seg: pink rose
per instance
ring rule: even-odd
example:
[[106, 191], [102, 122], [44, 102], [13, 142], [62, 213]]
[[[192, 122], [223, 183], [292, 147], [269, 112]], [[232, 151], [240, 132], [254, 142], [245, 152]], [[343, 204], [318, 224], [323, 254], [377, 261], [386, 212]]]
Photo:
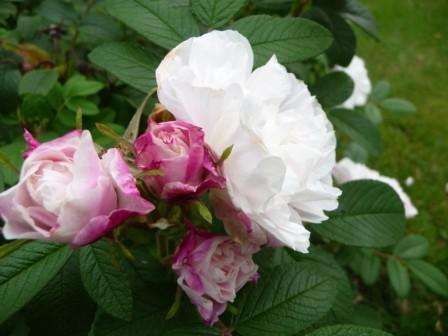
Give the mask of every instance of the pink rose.
[[233, 302], [237, 293], [248, 281], [256, 281], [258, 277], [257, 271], [258, 267], [252, 260], [253, 249], [251, 245], [241, 245], [227, 236], [213, 234], [205, 232], [200, 232], [191, 227], [189, 231], [175, 253], [173, 260], [173, 269], [178, 275], [178, 284], [189, 297], [192, 303], [196, 305], [201, 316], [206, 323], [211, 325], [218, 321], [218, 317], [225, 311], [228, 302]]
[[82, 246], [97, 240], [131, 216], [147, 214], [155, 208], [152, 204], [141, 197], [128, 167], [117, 149], [110, 149], [100, 160], [89, 132], [74, 131], [54, 140], [40, 144], [26, 131], [25, 136], [29, 146], [21, 172], [18, 184], [0, 194], [0, 213], [4, 220], [3, 234], [6, 239], [42, 239], [71, 244], [73, 246]]
[[210, 150], [204, 143], [204, 134], [201, 128], [182, 121], [173, 121], [158, 123], [150, 121], [146, 132], [135, 141], [136, 157], [137, 166], [143, 170], [161, 169], [163, 176], [146, 176], [145, 180], [149, 188], [153, 190], [163, 199], [171, 200], [198, 196], [210, 188], [222, 188], [225, 184], [225, 180], [218, 170], [214, 157]]

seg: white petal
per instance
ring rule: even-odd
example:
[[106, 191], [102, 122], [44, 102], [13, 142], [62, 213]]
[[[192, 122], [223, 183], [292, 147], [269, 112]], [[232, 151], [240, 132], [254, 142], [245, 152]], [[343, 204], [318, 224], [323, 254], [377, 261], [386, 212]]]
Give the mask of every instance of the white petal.
[[351, 109], [357, 106], [362, 106], [366, 104], [372, 89], [371, 81], [370, 81], [366, 67], [363, 59], [355, 55], [352, 60], [348, 67], [335, 66], [334, 70], [346, 72], [354, 81], [354, 90], [352, 94], [342, 105], [343, 107]]
[[356, 180], [367, 179], [376, 180], [387, 184], [393, 188], [400, 198], [405, 208], [405, 216], [408, 218], [414, 218], [418, 213], [418, 211], [413, 204], [409, 196], [405, 192], [397, 180], [386, 176], [382, 176], [379, 172], [369, 168], [363, 164], [353, 162], [350, 158], [344, 158], [339, 161], [333, 170], [333, 175], [336, 181], [340, 184]]

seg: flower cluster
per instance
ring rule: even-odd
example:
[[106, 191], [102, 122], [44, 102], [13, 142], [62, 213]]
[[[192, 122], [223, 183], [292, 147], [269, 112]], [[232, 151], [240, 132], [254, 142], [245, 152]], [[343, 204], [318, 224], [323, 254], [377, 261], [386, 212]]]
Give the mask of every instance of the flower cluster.
[[[115, 148], [103, 150], [96, 145], [88, 131], [74, 131], [51, 142], [39, 143], [26, 131], [25, 136], [28, 146], [18, 184], [0, 195], [0, 213], [4, 220], [3, 235], [8, 239], [45, 239], [79, 247], [108, 236], [120, 225], [135, 222], [146, 223], [145, 228], [163, 230], [175, 226], [182, 233], [174, 242], [170, 257], [172, 270], [177, 274], [179, 286], [196, 306], [204, 322], [214, 324], [244, 284], [258, 279], [257, 266], [251, 257], [264, 246], [286, 246], [304, 253], [308, 251], [310, 235], [304, 224], [321, 222], [327, 219], [326, 211], [337, 209], [340, 190], [333, 186], [332, 175], [335, 164], [336, 139], [333, 128], [317, 100], [310, 93], [306, 85], [292, 74], [273, 57], [264, 65], [253, 71], [253, 52], [247, 39], [235, 31], [214, 31], [181, 43], [167, 55], [156, 71], [159, 101], [175, 120], [159, 122], [150, 117], [147, 130], [133, 142], [131, 152]], [[222, 231], [196, 223], [189, 210], [199, 202], [212, 208], [216, 224], [222, 225]], [[179, 207], [182, 212], [180, 224], [150, 225], [168, 220], [156, 214], [160, 204]]]

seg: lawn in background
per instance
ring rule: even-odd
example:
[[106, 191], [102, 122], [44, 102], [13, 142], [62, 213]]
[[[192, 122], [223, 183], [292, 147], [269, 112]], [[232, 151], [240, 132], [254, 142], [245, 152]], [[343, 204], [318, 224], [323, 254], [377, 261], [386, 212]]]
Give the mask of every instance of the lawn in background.
[[[369, 163], [385, 174], [399, 179], [419, 210], [419, 215], [408, 223], [408, 227], [412, 232], [422, 234], [431, 241], [430, 257], [448, 272], [448, 195], [444, 188], [448, 181], [448, 0], [364, 0], [363, 2], [371, 9], [377, 19], [382, 41], [378, 43], [358, 32], [359, 53], [366, 61], [370, 76], [375, 81], [386, 79], [392, 84], [393, 94], [411, 100], [417, 107], [419, 112], [407, 117], [394, 117], [384, 111], [385, 121], [382, 128], [385, 145], [385, 151], [379, 159]], [[415, 178], [415, 184], [410, 187], [404, 186], [404, 181], [409, 175]]]

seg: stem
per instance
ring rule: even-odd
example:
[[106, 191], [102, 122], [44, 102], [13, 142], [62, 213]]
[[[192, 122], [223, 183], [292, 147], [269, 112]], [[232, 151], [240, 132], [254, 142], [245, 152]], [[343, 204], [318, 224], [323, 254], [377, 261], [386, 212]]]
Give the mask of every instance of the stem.
[[174, 301], [171, 307], [167, 313], [165, 317], [166, 320], [168, 320], [174, 317], [178, 310], [179, 310], [181, 301], [182, 293], [182, 291], [180, 287], [178, 286], [176, 290]]

